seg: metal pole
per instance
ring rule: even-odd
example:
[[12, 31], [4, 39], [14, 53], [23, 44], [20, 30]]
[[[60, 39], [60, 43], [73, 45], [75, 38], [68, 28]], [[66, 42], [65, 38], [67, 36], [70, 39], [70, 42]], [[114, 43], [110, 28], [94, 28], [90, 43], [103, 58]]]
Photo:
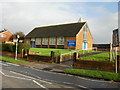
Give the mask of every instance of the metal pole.
[[16, 44], [16, 49], [15, 56], [15, 60], [17, 60], [17, 51], [18, 43], [18, 39], [17, 37]]
[[113, 58], [112, 57], [112, 43], [110, 43], [110, 60], [111, 62]]
[[18, 44], [18, 40], [20, 36], [18, 35], [17, 34], [16, 46], [16, 51], [15, 56], [15, 60], [17, 60], [17, 52]]
[[118, 65], [117, 67], [117, 46], [115, 51], [116, 53], [115, 57], [116, 55], [116, 66], [115, 64], [116, 68], [116, 74], [118, 72], [117, 69]]

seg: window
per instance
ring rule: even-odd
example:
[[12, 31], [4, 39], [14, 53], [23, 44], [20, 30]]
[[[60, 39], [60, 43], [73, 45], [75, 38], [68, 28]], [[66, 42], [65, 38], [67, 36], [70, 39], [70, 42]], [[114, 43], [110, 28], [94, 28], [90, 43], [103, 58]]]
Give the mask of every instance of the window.
[[48, 45], [48, 38], [42, 38], [42, 45]]
[[64, 37], [58, 37], [57, 45], [64, 45]]
[[83, 36], [84, 40], [87, 40], [87, 26], [85, 24], [84, 29], [84, 35]]
[[31, 41], [35, 41], [35, 38], [31, 38]]
[[84, 29], [84, 31], [87, 32], [87, 26], [85, 24]]
[[2, 34], [1, 37], [6, 37], [6, 35], [4, 34]]
[[56, 38], [54, 37], [50, 37], [50, 45], [55, 45], [56, 43]]
[[36, 40], [35, 44], [37, 45], [41, 45], [41, 38], [36, 38]]

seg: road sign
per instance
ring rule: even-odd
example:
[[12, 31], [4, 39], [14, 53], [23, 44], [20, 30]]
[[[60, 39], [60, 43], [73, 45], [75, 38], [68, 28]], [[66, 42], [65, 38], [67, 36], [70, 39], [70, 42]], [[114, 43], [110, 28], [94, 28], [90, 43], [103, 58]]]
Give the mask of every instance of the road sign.
[[115, 29], [114, 31], [113, 29], [113, 37], [112, 41], [113, 43], [113, 47], [118, 47], [120, 42], [119, 39], [120, 41], [119, 33], [119, 29]]
[[76, 41], [74, 40], [70, 40], [66, 41], [68, 42], [68, 47], [76, 47]]

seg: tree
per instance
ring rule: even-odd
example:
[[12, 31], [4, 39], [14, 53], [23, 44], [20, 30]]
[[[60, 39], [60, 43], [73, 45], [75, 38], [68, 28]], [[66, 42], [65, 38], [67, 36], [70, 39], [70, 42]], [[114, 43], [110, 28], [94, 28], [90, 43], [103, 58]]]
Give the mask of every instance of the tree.
[[21, 37], [18, 39], [24, 39], [25, 34], [22, 32], [17, 32], [13, 34], [13, 37], [14, 39], [17, 38], [17, 34], [18, 35]]

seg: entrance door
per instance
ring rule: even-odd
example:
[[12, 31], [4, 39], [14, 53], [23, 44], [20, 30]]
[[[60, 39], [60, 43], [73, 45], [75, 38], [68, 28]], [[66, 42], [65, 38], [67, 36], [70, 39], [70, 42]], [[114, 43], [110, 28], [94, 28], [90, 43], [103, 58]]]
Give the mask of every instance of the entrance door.
[[36, 42], [32, 41], [31, 46], [33, 49], [35, 47], [35, 43]]
[[83, 50], [87, 50], [87, 42], [84, 42], [83, 45]]

